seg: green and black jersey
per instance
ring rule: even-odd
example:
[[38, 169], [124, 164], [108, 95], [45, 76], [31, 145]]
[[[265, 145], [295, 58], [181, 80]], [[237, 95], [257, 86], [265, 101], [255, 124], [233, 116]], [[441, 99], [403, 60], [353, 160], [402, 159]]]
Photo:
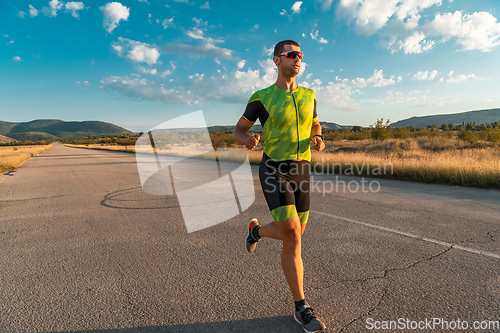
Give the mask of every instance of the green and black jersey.
[[299, 86], [294, 92], [288, 92], [273, 85], [258, 91], [253, 94], [249, 100], [245, 111], [242, 118], [253, 125], [258, 118], [263, 128], [263, 134], [265, 138], [264, 153], [270, 158], [275, 161], [294, 160], [311, 160], [310, 143], [309, 145], [312, 125], [317, 119], [315, 94], [313, 90]]

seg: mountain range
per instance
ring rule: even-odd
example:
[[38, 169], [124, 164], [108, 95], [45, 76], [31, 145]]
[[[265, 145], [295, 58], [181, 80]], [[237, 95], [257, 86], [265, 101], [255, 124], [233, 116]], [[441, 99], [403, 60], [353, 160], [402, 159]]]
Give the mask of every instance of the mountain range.
[[[12, 141], [22, 141], [26, 140], [33, 141], [48, 140], [53, 141], [66, 139], [83, 138], [90, 136], [96, 137], [106, 135], [111, 135], [134, 134], [134, 133], [126, 129], [110, 123], [99, 121], [82, 121], [78, 122], [53, 119], [40, 119], [27, 122], [16, 123], [12, 122], [0, 121], [0, 143], [4, 143]], [[495, 122], [500, 122], [500, 108], [493, 109], [463, 112], [459, 113], [413, 117], [395, 122], [390, 125], [392, 127], [426, 127], [431, 125], [440, 126], [444, 124], [448, 124], [459, 125], [464, 123], [491, 124]], [[320, 122], [323, 129], [350, 129], [354, 126], [345, 126], [330, 122]], [[214, 130], [233, 130], [234, 126], [223, 126], [211, 126], [207, 129]], [[250, 129], [254, 131], [262, 131], [262, 125], [256, 124]]]
[[444, 124], [460, 125], [464, 123], [491, 124], [500, 120], [500, 109], [490, 109], [486, 110], [482, 110], [472, 111], [450, 114], [434, 115], [417, 117], [413, 117], [395, 122], [390, 124], [391, 127], [425, 127], [433, 125], [438, 126], [438, 127]]
[[[126, 134], [134, 134], [134, 133], [121, 127], [117, 126], [113, 124], [99, 121], [92, 121], [70, 122], [53, 119], [41, 119], [27, 122], [16, 123], [10, 122], [0, 121], [0, 135], [19, 141], [27, 140], [32, 141], [48, 140], [53, 141], [58, 140], [78, 138], [84, 138], [90, 136], [115, 135]], [[6, 141], [5, 137], [2, 141]]]

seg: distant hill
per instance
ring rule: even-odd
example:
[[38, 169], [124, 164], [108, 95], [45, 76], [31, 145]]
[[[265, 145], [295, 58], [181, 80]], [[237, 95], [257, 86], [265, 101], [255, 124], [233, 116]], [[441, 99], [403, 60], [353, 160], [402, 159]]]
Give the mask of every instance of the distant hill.
[[500, 109], [491, 109], [487, 110], [471, 111], [453, 114], [435, 115], [417, 117], [413, 117], [395, 122], [390, 125], [392, 127], [425, 127], [433, 125], [438, 126], [445, 124], [459, 125], [463, 123], [490, 124], [500, 120]]
[[40, 141], [44, 140], [49, 141], [56, 141], [60, 139], [58, 137], [48, 133], [43, 132], [39, 132], [33, 131], [35, 132], [14, 133], [10, 133], [9, 135], [14, 139], [18, 141]]
[[0, 121], [0, 135], [5, 135], [11, 132], [11, 129], [17, 125], [18, 125], [18, 123], [14, 123], [2, 121]]
[[8, 143], [18, 141], [14, 139], [6, 136], [0, 135], [0, 144], [4, 143]]
[[134, 134], [134, 133], [116, 125], [109, 123], [98, 121], [92, 121], [70, 122], [54, 119], [42, 119], [27, 122], [17, 123], [12, 123], [0, 121], [0, 135], [8, 136], [20, 141], [27, 140], [51, 140], [51, 141], [63, 139], [84, 138], [90, 136], [95, 136], [129, 134]]
[[10, 133], [14, 133], [35, 132], [33, 131], [42, 132], [47, 132], [43, 129], [51, 125], [62, 123], [64, 123], [65, 122], [61, 120], [47, 119], [43, 119], [41, 120], [35, 120], [27, 122], [20, 123], [15, 125], [11, 130]]
[[320, 122], [321, 127], [324, 129], [351, 129], [353, 126], [340, 125], [336, 123], [328, 122]]

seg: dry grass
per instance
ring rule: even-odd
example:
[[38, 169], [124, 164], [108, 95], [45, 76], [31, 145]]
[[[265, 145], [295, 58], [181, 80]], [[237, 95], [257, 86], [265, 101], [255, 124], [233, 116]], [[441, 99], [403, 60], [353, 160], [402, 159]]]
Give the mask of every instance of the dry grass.
[[[500, 144], [488, 142], [469, 143], [455, 138], [439, 137], [421, 137], [405, 139], [393, 139], [381, 141], [371, 140], [343, 140], [328, 142], [325, 151], [319, 153], [312, 151], [312, 171], [361, 176], [378, 177], [411, 181], [485, 188], [493, 188], [500, 189]], [[241, 149], [247, 153], [251, 164], [258, 165], [262, 158], [262, 148], [260, 144], [255, 150]], [[125, 151], [124, 146], [78, 145], [67, 145], [87, 148]], [[241, 160], [240, 156], [231, 157], [218, 152], [219, 158], [236, 161]], [[126, 151], [134, 152], [134, 146], [127, 146]]]
[[418, 139], [389, 140], [381, 142], [368, 141], [340, 147], [330, 146], [326, 153], [313, 153], [312, 163], [314, 168], [332, 173], [363, 176], [379, 177], [420, 182], [487, 188], [500, 188], [500, 148], [498, 144], [479, 142], [472, 145], [461, 140], [442, 138], [416, 138]]
[[30, 158], [37, 155], [46, 150], [52, 146], [53, 145], [35, 146], [14, 146], [0, 147], [0, 172], [11, 170], [17, 168], [21, 163]]

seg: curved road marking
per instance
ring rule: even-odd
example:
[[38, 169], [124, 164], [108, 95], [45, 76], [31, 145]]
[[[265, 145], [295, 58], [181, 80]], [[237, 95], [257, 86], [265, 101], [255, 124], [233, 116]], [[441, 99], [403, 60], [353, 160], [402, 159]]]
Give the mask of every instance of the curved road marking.
[[476, 254], [480, 254], [486, 256], [498, 259], [500, 259], [500, 255], [498, 254], [484, 251], [446, 242], [425, 237], [414, 234], [401, 231], [389, 228], [368, 223], [347, 218], [335, 215], [317, 211], [311, 210], [310, 212], [336, 219], [376, 229], [389, 232], [407, 237], [441, 245], [448, 247], [465, 251]]

